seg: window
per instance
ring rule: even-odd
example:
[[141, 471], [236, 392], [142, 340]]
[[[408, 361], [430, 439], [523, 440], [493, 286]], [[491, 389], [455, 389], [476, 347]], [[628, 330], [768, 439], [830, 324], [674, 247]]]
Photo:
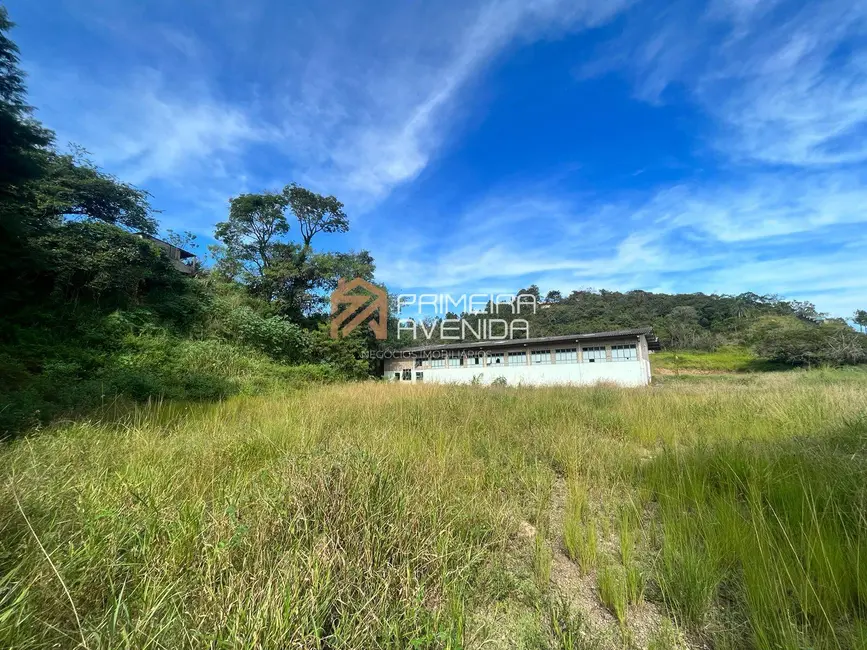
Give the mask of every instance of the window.
[[482, 357], [480, 356], [474, 356], [472, 357], [468, 357], [468, 365], [477, 366], [482, 365]]
[[440, 368], [444, 368], [446, 360], [444, 359], [432, 359], [431, 362], [431, 368], [433, 369]]
[[402, 374], [402, 379], [405, 381], [411, 381], [412, 377], [412, 370], [410, 369], [403, 369]]
[[577, 348], [569, 348], [567, 349], [559, 349], [555, 350], [555, 363], [559, 364], [566, 363], [577, 363]]
[[526, 352], [515, 352], [511, 353], [508, 353], [507, 361], [509, 366], [522, 365], [526, 365], [527, 357]]
[[462, 364], [462, 359], [460, 358], [450, 358], [448, 361], [448, 366], [451, 368], [459, 368]]
[[395, 381], [399, 381], [401, 378], [401, 373], [399, 372], [395, 372], [394, 375], [394, 379]]
[[497, 354], [487, 354], [487, 365], [491, 366], [492, 365], [503, 365], [503, 356], [502, 352]]
[[617, 345], [611, 347], [613, 361], [628, 361], [637, 359], [636, 344], [628, 344], [626, 345]]
[[416, 382], [423, 382], [423, 372], [416, 372]]
[[415, 359], [415, 367], [418, 368], [422, 367], [423, 363], [423, 359], [419, 358]]
[[606, 354], [605, 347], [601, 346], [596, 347], [587, 347], [583, 348], [584, 361], [591, 363], [606, 361]]
[[532, 352], [531, 359], [532, 364], [551, 364], [551, 350], [544, 350], [542, 351], [536, 351]]

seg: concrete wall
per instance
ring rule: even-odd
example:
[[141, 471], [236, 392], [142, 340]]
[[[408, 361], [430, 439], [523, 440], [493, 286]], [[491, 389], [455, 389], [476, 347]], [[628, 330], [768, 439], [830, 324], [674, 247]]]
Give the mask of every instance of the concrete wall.
[[475, 377], [480, 384], [490, 384], [499, 378], [504, 378], [508, 385], [561, 385], [565, 384], [590, 385], [602, 382], [610, 382], [625, 386], [642, 386], [648, 383], [645, 370], [645, 362], [641, 360], [629, 361], [586, 363], [574, 363], [551, 365], [491, 366], [479, 368], [448, 368], [424, 369], [423, 381], [434, 383], [471, 383]]

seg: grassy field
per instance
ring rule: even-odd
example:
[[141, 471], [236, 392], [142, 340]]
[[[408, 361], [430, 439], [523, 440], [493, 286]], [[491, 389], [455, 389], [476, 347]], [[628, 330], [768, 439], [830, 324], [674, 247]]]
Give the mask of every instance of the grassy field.
[[0, 648], [654, 648], [866, 648], [867, 629], [867, 372], [814, 371], [730, 376], [721, 381], [667, 378], [646, 389], [553, 389], [411, 386], [368, 383], [316, 387], [276, 397], [237, 397], [219, 404], [159, 404], [97, 422], [64, 424], [0, 448]]
[[736, 373], [784, 370], [788, 367], [759, 358], [748, 349], [740, 347], [723, 347], [714, 351], [688, 350], [667, 350], [654, 353], [651, 357], [651, 363], [654, 371], [662, 375], [700, 373]]

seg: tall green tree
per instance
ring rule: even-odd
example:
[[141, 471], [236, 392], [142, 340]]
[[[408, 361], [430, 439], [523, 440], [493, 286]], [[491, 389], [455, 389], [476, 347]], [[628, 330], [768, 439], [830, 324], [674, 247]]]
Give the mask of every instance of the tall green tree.
[[853, 320], [860, 328], [863, 333], [867, 327], [867, 310], [856, 310], [853, 315]]
[[348, 219], [343, 209], [344, 205], [333, 196], [323, 196], [293, 183], [285, 187], [283, 191], [285, 202], [297, 219], [304, 247], [309, 248], [314, 236], [320, 232], [329, 233], [346, 233], [349, 229]]
[[28, 184], [44, 175], [44, 153], [53, 141], [53, 134], [38, 123], [32, 116], [33, 109], [27, 103], [23, 72], [19, 67], [19, 50], [8, 34], [14, 25], [9, 19], [7, 10], [0, 4], [0, 269], [6, 286], [0, 290], [0, 306], [6, 309], [6, 298], [21, 294], [15, 276], [33, 265], [35, 257], [28, 245], [28, 237], [39, 229], [33, 213], [27, 209], [32, 202]]
[[544, 302], [549, 303], [558, 303], [562, 301], [562, 295], [560, 291], [556, 290], [552, 290], [547, 293], [545, 297]]
[[[224, 275], [237, 278], [244, 282], [252, 293], [269, 301], [278, 313], [297, 321], [304, 321], [320, 312], [327, 301], [326, 292], [334, 289], [338, 277], [361, 277], [371, 280], [374, 267], [372, 258], [366, 251], [343, 253], [314, 251], [313, 241], [318, 233], [346, 233], [350, 226], [342, 203], [333, 196], [322, 196], [296, 184], [289, 184], [279, 193], [244, 194], [231, 200], [228, 220], [217, 224], [215, 236], [225, 247], [215, 252], [218, 260], [217, 266]], [[291, 229], [286, 212], [295, 217], [301, 242], [288, 239]]]
[[7, 34], [14, 25], [10, 20], [6, 8], [0, 5], [0, 196], [17, 195], [22, 183], [39, 177], [42, 173], [42, 159], [37, 155], [40, 150], [52, 145], [54, 134], [32, 118], [33, 108], [27, 104], [24, 75], [19, 66], [19, 49]]
[[290, 229], [285, 217], [286, 198], [282, 194], [265, 192], [260, 194], [243, 194], [230, 200], [228, 220], [216, 224], [215, 237], [225, 245], [230, 263], [225, 264], [231, 274], [244, 273], [247, 281], [263, 277], [267, 268], [271, 265], [274, 254], [275, 246]]
[[59, 154], [51, 151], [44, 154], [44, 176], [32, 184], [36, 217], [55, 226], [63, 219], [69, 217], [87, 220], [104, 222], [147, 234], [156, 234], [157, 226], [147, 192], [122, 181], [96, 167], [86, 156], [87, 152], [80, 148], [75, 148], [71, 154]]

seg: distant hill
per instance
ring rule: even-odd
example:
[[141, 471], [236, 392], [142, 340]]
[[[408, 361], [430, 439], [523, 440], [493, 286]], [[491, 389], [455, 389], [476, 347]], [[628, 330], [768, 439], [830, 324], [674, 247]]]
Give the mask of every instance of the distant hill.
[[[750, 349], [761, 358], [793, 365], [864, 363], [867, 359], [867, 336], [856, 332], [843, 319], [829, 318], [809, 302], [785, 299], [779, 296], [748, 293], [736, 295], [655, 293], [639, 290], [624, 292], [590, 289], [574, 291], [565, 296], [554, 290], [543, 296], [534, 285], [516, 294], [532, 294], [538, 299], [535, 314], [525, 306], [518, 314], [510, 304], [499, 305], [494, 316], [492, 305], [488, 305], [488, 315], [461, 314], [474, 328], [480, 319], [501, 318], [509, 322], [520, 317], [528, 321], [530, 338], [613, 330], [651, 325], [666, 349], [714, 350], [721, 346], [737, 346]], [[443, 319], [428, 319], [428, 331], [435, 331], [428, 343], [443, 343], [437, 323]], [[457, 318], [457, 313], [446, 317]]]

